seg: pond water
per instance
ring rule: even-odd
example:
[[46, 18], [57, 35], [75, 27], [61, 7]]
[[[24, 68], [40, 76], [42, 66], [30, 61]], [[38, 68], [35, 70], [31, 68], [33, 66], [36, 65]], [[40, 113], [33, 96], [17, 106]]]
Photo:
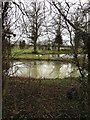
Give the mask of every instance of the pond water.
[[77, 68], [74, 64], [70, 63], [65, 63], [57, 61], [13, 61], [12, 66], [14, 66], [10, 68], [9, 73], [10, 76], [26, 77], [41, 78], [60, 78], [73, 77], [77, 77], [79, 76], [79, 72]]
[[[50, 58], [54, 57], [55, 58], [74, 58], [74, 54], [39, 54], [37, 55], [37, 54], [35, 55], [41, 57], [44, 56]], [[77, 54], [77, 57], [80, 58], [82, 57], [83, 59], [84, 55], [85, 54]], [[86, 57], [87, 57], [87, 56], [86, 55]]]
[[53, 58], [51, 57], [60, 58], [73, 58], [74, 57], [73, 54], [46, 54], [45, 56], [49, 57]]

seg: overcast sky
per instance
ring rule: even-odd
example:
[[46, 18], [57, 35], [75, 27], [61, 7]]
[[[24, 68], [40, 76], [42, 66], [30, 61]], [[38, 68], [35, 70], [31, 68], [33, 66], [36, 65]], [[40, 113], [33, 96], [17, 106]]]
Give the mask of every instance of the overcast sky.
[[[23, 2], [27, 5], [29, 5], [31, 1], [35, 1], [33, 0], [21, 0], [21, 2]], [[80, 1], [80, 0], [66, 0], [68, 2], [72, 2], [70, 3], [74, 2], [73, 3]], [[64, 40], [68, 40], [68, 36], [64, 34], [63, 36], [62, 36]], [[81, 0], [81, 2], [84, 3], [88, 1], [89, 0]], [[59, 1], [64, 2], [64, 0], [53, 0], [56, 1], [58, 1], [61, 2]], [[17, 2], [19, 1], [17, 0], [13, 0]], [[45, 39], [45, 37], [40, 38], [43, 39]], [[44, 1], [42, 0], [36, 0], [39, 1]], [[18, 33], [19, 35], [20, 30]], [[51, 37], [53, 37], [52, 34]], [[48, 0], [44, 0], [46, 1]], [[48, 7], [48, 4], [47, 5]], [[49, 19], [49, 18], [48, 17], [48, 19]], [[46, 39], [47, 39], [47, 38], [46, 37]], [[69, 42], [68, 41], [68, 43], [69, 43]]]

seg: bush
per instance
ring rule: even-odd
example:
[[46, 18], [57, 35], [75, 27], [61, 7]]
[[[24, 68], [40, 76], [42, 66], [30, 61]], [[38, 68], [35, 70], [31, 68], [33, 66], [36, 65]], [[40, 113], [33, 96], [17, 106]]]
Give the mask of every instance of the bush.
[[21, 41], [20, 41], [19, 45], [20, 49], [24, 49], [26, 44], [25, 41], [25, 40]]

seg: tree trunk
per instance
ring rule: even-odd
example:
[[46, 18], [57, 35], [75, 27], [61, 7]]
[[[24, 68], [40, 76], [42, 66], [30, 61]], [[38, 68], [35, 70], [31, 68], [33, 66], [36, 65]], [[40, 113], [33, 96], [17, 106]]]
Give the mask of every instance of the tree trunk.
[[37, 52], [36, 41], [34, 41], [34, 53], [36, 53]]
[[60, 50], [60, 43], [58, 43], [58, 53]]
[[88, 120], [90, 119], [90, 53], [88, 53], [88, 92], [87, 90], [88, 94]]

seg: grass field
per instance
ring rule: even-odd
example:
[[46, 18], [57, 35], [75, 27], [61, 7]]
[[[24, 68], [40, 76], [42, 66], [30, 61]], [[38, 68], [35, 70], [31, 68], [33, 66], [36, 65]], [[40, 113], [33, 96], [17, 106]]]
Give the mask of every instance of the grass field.
[[[70, 50], [62, 49], [61, 48], [60, 52], [53, 50], [55, 51], [49, 50], [39, 50], [38, 49], [37, 54], [32, 54], [33, 50], [34, 49], [27, 48], [29, 49], [21, 49], [14, 47], [12, 50], [12, 58], [15, 59], [19, 59], [17, 60], [21, 59], [24, 60], [22, 59], [29, 60], [52, 60], [57, 61], [55, 60], [59, 61], [57, 60], [66, 61], [72, 61], [72, 59], [70, 58], [64, 58], [60, 57], [62, 58], [58, 57], [57, 58], [53, 56], [55, 55], [53, 54], [71, 54], [71, 51]], [[50, 57], [50, 54], [52, 54], [52, 57]]]
[[[45, 53], [58, 54], [68, 54], [72, 53], [72, 52], [71, 48], [60, 48], [60, 51], [54, 50], [47, 50], [37, 49], [37, 52], [43, 54], [41, 53]], [[12, 54], [19, 53], [32, 53], [33, 52], [33, 48], [32, 47], [23, 49], [21, 49], [18, 47], [13, 47], [12, 52]]]

